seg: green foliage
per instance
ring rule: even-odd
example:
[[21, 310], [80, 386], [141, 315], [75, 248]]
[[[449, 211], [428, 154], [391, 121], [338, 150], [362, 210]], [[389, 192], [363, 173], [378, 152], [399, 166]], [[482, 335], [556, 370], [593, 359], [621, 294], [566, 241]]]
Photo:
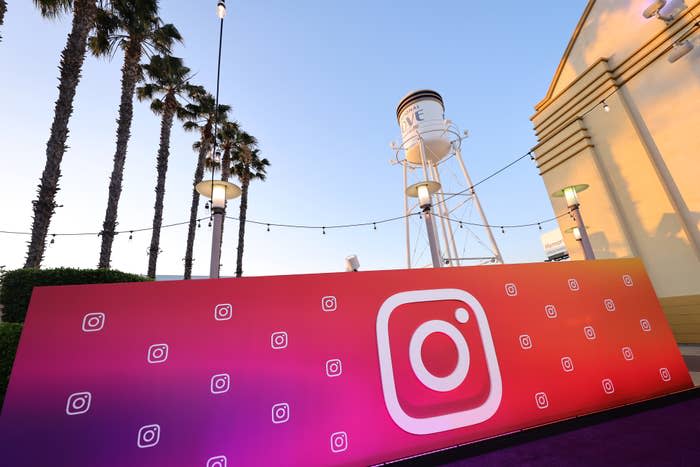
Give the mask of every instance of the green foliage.
[[0, 410], [3, 403], [9, 380], [22, 328], [22, 324], [10, 323], [0, 323]]
[[23, 322], [27, 311], [33, 288], [37, 286], [49, 286], [128, 282], [135, 282], [150, 281], [146, 277], [114, 270], [104, 269], [88, 269], [58, 268], [56, 269], [20, 269], [6, 272], [2, 277], [2, 283], [0, 287], [0, 303], [4, 306], [3, 313], [3, 321], [10, 322]]

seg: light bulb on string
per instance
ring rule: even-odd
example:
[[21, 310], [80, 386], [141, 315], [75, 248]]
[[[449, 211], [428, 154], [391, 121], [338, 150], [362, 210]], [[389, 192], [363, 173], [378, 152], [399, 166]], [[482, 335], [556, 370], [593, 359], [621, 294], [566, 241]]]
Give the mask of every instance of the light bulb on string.
[[538, 229], [541, 230], [542, 230], [542, 228], [541, 223], [538, 222], [537, 226], [538, 224]]
[[373, 230], [377, 230], [377, 228], [376, 223], [373, 223]]
[[326, 234], [325, 227], [326, 226], [322, 227], [322, 234], [324, 235]]
[[130, 231], [129, 241], [130, 240], [134, 239], [133, 238], [133, 231]]
[[602, 104], [603, 110], [606, 112], [610, 112], [610, 108], [606, 101], [604, 100], [603, 99]]
[[267, 224], [267, 232], [270, 232], [270, 226], [271, 225]]
[[460, 220], [459, 224], [459, 228], [461, 229], [463, 228], [463, 224]]
[[503, 226], [501, 226], [501, 230], [502, 234], [505, 234], [505, 230]]
[[55, 236], [57, 235], [53, 234], [52, 233], [52, 238], [50, 242], [50, 244], [54, 244], [55, 242]]

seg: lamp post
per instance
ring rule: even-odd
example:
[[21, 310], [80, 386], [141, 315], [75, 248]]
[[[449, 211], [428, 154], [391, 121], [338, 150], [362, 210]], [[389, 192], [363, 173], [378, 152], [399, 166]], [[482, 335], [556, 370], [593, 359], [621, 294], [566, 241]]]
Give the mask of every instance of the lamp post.
[[412, 185], [406, 188], [406, 194], [410, 197], [418, 198], [420, 208], [422, 209], [426, 225], [426, 230], [430, 248], [433, 267], [438, 268], [442, 265], [439, 246], [432, 214], [432, 195], [441, 189], [440, 183], [433, 181], [424, 181]]
[[577, 228], [584, 253], [585, 260], [593, 260], [595, 258], [591, 243], [579, 208], [580, 204], [578, 200], [577, 193], [586, 190], [590, 185], [585, 184], [568, 186], [551, 194], [554, 197], [564, 197], [570, 210], [572, 215], [577, 223]]
[[217, 68], [216, 90], [214, 116], [214, 131], [212, 155], [212, 175], [210, 181], [203, 181], [197, 184], [196, 189], [200, 195], [210, 198], [211, 202], [212, 215], [214, 222], [212, 236], [212, 242], [210, 268], [210, 278], [219, 278], [220, 272], [221, 241], [225, 211], [226, 200], [240, 196], [241, 191], [239, 187], [229, 182], [214, 180], [217, 154], [216, 147], [217, 143], [219, 100], [220, 76], [223, 30], [224, 19], [226, 15], [226, 7], [225, 0], [220, 0], [217, 4], [217, 16], [220, 20], [219, 42]]
[[196, 186], [196, 190], [202, 195], [211, 199], [211, 207], [213, 219], [212, 246], [211, 251], [210, 278], [218, 278], [219, 274], [221, 251], [221, 242], [223, 223], [225, 212], [226, 201], [240, 196], [242, 190], [236, 185], [227, 181], [215, 180], [200, 181]]

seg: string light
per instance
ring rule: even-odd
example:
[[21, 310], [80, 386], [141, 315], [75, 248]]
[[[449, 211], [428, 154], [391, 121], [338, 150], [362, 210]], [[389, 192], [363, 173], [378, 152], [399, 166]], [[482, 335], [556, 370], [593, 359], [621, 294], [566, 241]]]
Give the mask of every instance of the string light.
[[606, 112], [610, 112], [610, 108], [606, 101], [604, 99], [602, 102], [603, 110]]
[[505, 234], [505, 230], [503, 226], [501, 226], [501, 233], [504, 234]]
[[542, 228], [541, 223], [538, 222], [537, 226], [538, 224], [538, 229], [541, 230], [542, 230]]
[[322, 234], [325, 235], [326, 233], [325, 228], [326, 230], [325, 226], [323, 227], [322, 228]]
[[377, 228], [376, 223], [373, 223], [373, 230], [377, 230]]
[[271, 225], [267, 224], [267, 232], [270, 232], [270, 226]]
[[133, 231], [130, 231], [129, 241], [130, 240], [134, 239], [133, 238]]
[[55, 236], [57, 235], [53, 234], [52, 237], [51, 242], [50, 240], [50, 244], [54, 244], [55, 242]]
[[459, 228], [461, 229], [463, 228], [463, 224], [460, 220], [459, 224]]

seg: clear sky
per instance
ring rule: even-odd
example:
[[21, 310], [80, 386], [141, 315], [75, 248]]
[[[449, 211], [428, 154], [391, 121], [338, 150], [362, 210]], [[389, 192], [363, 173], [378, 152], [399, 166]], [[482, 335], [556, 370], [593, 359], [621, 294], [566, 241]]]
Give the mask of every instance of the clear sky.
[[[326, 225], [371, 221], [403, 214], [402, 169], [391, 165], [389, 142], [401, 138], [394, 114], [399, 99], [412, 89], [435, 88], [444, 97], [447, 117], [471, 133], [464, 145], [464, 155], [473, 179], [477, 181], [529, 150], [536, 143], [530, 120], [534, 105], [543, 97], [586, 1], [562, 0], [487, 2], [352, 1], [230, 1], [224, 29], [221, 102], [234, 106], [232, 116], [260, 140], [261, 153], [271, 161], [268, 181], [251, 185], [248, 218], [270, 222]], [[45, 150], [57, 92], [58, 62], [70, 25], [69, 16], [55, 21], [43, 20], [30, 1], [9, 0], [0, 49], [0, 230], [30, 231], [32, 203], [45, 161]], [[53, 217], [50, 233], [101, 230], [113, 157], [122, 60], [121, 52], [110, 62], [87, 57], [77, 94], [57, 200], [62, 206]], [[358, 254], [363, 269], [388, 269], [405, 267], [404, 224], [398, 223], [326, 233], [248, 225], [243, 274], [262, 275], [340, 271], [346, 254]], [[145, 103], [136, 103], [119, 214], [119, 229], [151, 227], [160, 121]], [[535, 164], [527, 159], [479, 187], [479, 194], [491, 224], [518, 224], [554, 216]], [[218, 30], [214, 1], [169, 0], [161, 2], [161, 18], [178, 26], [186, 42], [175, 51], [196, 74], [196, 81], [214, 92]], [[196, 136], [174, 128], [163, 223], [188, 220], [195, 156], [190, 147]], [[96, 267], [100, 241], [96, 237], [60, 237], [47, 250], [43, 266]], [[538, 228], [494, 232], [507, 262], [543, 261]], [[118, 236], [114, 243], [113, 268], [145, 274], [150, 232]], [[182, 274], [187, 226], [162, 230], [158, 274]], [[0, 235], [0, 264], [10, 269], [23, 266], [28, 237]], [[234, 274], [237, 222], [226, 221], [221, 275]], [[204, 224], [197, 235], [194, 274], [207, 275], [211, 232]], [[227, 214], [238, 216], [238, 202], [232, 202]]]

